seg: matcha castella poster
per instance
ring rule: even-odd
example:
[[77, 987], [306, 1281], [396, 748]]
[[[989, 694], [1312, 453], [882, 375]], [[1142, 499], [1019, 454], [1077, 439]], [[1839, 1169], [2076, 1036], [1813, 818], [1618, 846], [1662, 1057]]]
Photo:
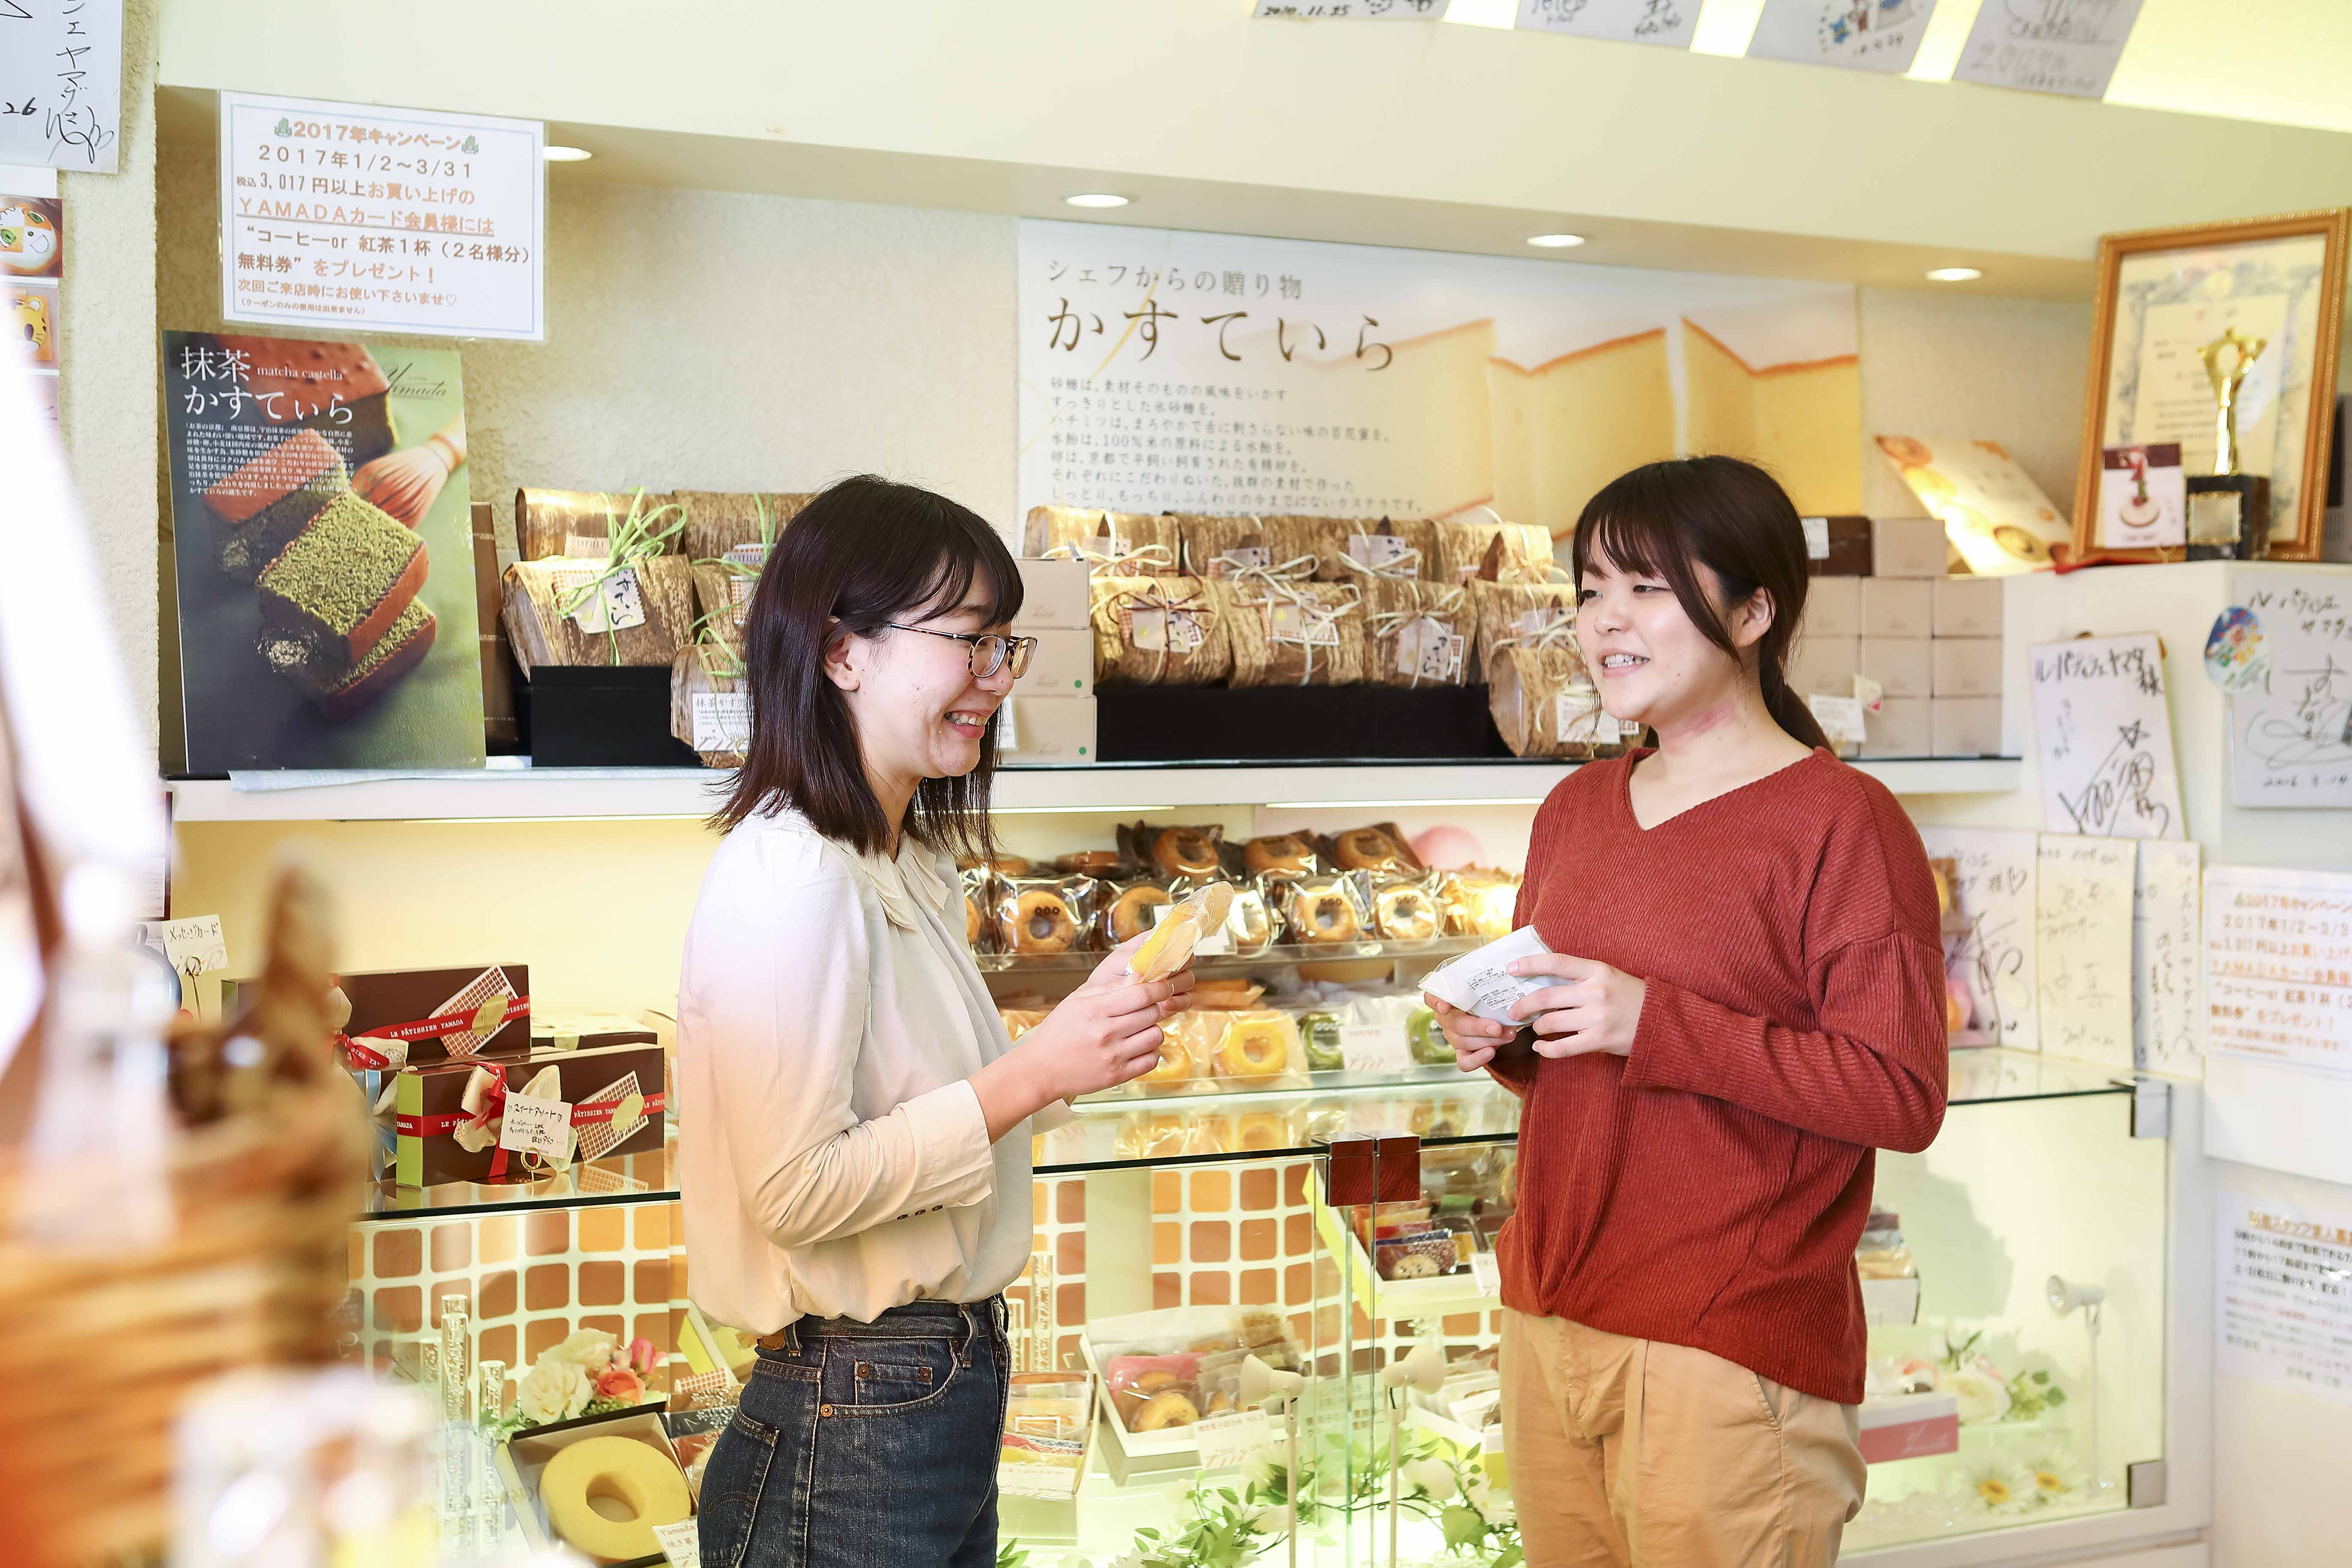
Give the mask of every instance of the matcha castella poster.
[[301, 339], [173, 331], [163, 334], [187, 764], [190, 771], [479, 765], [483, 758], [483, 721], [462, 390], [457, 353]]

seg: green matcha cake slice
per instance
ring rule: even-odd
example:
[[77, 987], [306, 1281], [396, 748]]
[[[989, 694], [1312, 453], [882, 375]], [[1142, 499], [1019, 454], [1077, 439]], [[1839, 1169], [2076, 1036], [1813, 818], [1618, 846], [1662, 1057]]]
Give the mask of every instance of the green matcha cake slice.
[[301, 635], [264, 630], [257, 638], [257, 649], [272, 671], [293, 682], [330, 721], [340, 722], [374, 702], [422, 660], [434, 643], [437, 621], [421, 603], [411, 601], [366, 655], [355, 662], [344, 663], [324, 653], [316, 640]]
[[257, 583], [263, 628], [315, 642], [322, 657], [354, 665], [374, 647], [421, 588], [427, 573], [427, 553], [420, 537], [355, 493], [345, 492], [327, 506], [260, 572]]
[[212, 517], [216, 556], [225, 574], [247, 584], [318, 513], [349, 487], [345, 467], [331, 445], [316, 431], [303, 430], [279, 442], [211, 487], [204, 496]]

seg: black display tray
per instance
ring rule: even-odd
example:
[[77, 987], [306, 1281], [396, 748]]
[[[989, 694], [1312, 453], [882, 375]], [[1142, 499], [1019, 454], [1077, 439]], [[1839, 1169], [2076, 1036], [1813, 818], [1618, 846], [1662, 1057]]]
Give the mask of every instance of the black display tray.
[[1097, 755], [1102, 762], [1276, 761], [1280, 762], [1485, 759], [1511, 757], [1490, 718], [1485, 687], [1389, 688], [1318, 686], [1248, 688], [1157, 687], [1097, 687]]
[[667, 667], [541, 667], [513, 687], [520, 738], [536, 767], [700, 766], [700, 759], [691, 747], [675, 739], [670, 731], [670, 668]]

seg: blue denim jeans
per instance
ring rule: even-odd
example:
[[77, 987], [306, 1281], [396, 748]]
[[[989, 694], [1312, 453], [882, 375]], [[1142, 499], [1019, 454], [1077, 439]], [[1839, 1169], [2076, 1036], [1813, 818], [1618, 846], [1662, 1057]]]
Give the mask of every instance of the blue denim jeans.
[[1002, 1297], [972, 1304], [920, 1301], [888, 1310], [871, 1324], [843, 1319], [803, 1319], [791, 1326], [784, 1347], [761, 1350], [734, 1419], [713, 1447], [700, 1489], [699, 1534], [702, 1568], [993, 1568], [997, 1543], [996, 1473], [1009, 1367]]

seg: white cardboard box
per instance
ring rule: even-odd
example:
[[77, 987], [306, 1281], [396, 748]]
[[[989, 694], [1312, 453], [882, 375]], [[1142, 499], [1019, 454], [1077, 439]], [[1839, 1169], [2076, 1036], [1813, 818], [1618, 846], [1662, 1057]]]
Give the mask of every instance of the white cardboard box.
[[1861, 578], [1821, 576], [1809, 579], [1800, 636], [1803, 637], [1855, 637], [1862, 634], [1860, 597]]
[[1934, 668], [1930, 640], [1924, 636], [1913, 637], [1865, 637], [1860, 639], [1858, 673], [1878, 682], [1886, 698], [1927, 698], [1932, 695]]
[[1859, 1448], [1867, 1465], [1958, 1451], [1960, 1438], [1956, 1394], [1927, 1393], [1864, 1403], [1859, 1409]]
[[1024, 597], [1023, 609], [1013, 621], [1014, 629], [1026, 633], [1044, 628], [1083, 630], [1090, 626], [1090, 565], [1083, 561], [1024, 558], [1015, 562], [1024, 584]]
[[1024, 697], [1090, 698], [1094, 689], [1094, 639], [1091, 630], [1041, 628], [1020, 633], [1039, 639], [1026, 672], [1014, 686], [1014, 692]]
[[1935, 578], [1944, 575], [1949, 548], [1943, 523], [1937, 518], [1873, 519], [1873, 576], [1880, 578]]
[[1937, 757], [1966, 757], [1999, 755], [2001, 748], [2001, 702], [1998, 697], [1937, 697], [1931, 700], [1931, 754]]
[[1999, 577], [1951, 576], [1935, 581], [1932, 635], [1937, 637], [2000, 637], [2003, 628], [2003, 579]]
[[998, 721], [1010, 728], [1010, 744], [1003, 729], [999, 733], [1000, 757], [1006, 762], [1026, 763], [1090, 763], [1097, 761], [1097, 704], [1094, 697], [1037, 697], [1016, 691], [999, 711], [1011, 717]]
[[1860, 637], [1868, 637], [1925, 638], [1930, 635], [1933, 621], [1934, 584], [1929, 581], [1911, 578], [1876, 577], [1857, 580], [1860, 603]]
[[1937, 637], [1933, 642], [1933, 695], [1939, 697], [1999, 697], [2002, 690], [2002, 640], [1997, 637], [1969, 638]]
[[1866, 739], [1859, 755], [1864, 758], [1924, 757], [1931, 754], [1931, 700], [1923, 697], [1889, 697], [1883, 701], [1880, 710], [1865, 714]]
[[1801, 696], [1822, 694], [1846, 696], [1853, 695], [1853, 680], [1859, 668], [1859, 637], [1853, 636], [1806, 636], [1799, 637], [1790, 648], [1786, 667], [1789, 687]]

